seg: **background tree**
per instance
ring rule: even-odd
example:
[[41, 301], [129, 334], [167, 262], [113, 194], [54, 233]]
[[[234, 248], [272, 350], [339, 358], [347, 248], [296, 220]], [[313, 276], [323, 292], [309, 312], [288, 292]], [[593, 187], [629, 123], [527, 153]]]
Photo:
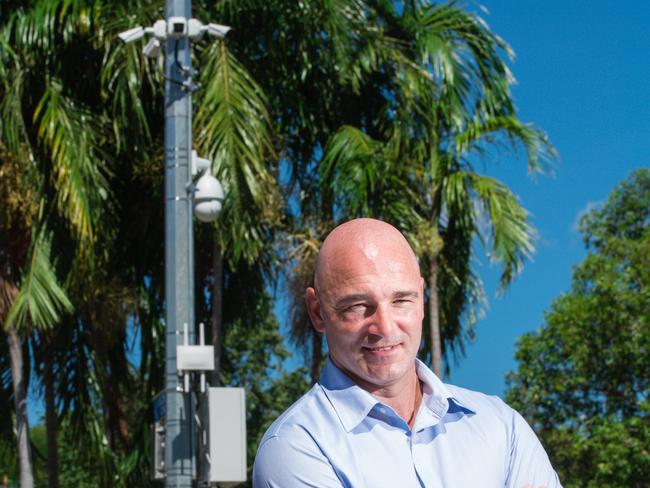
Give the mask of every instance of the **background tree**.
[[541, 437], [566, 487], [646, 487], [650, 476], [650, 405], [649, 401], [650, 377], [650, 251], [650, 169], [640, 169], [615, 188], [603, 205], [583, 216], [580, 222], [580, 230], [589, 253], [584, 262], [575, 268], [571, 290], [554, 301], [540, 331], [522, 336], [517, 349], [518, 370], [508, 375], [508, 399], [515, 408], [522, 412]]
[[[324, 236], [343, 216], [372, 215], [385, 218], [428, 246], [424, 223], [429, 222], [434, 161], [444, 161], [447, 169], [466, 170], [499, 130], [524, 143], [509, 110], [502, 44], [476, 17], [454, 7], [407, 1], [402, 8], [388, 0], [267, 1], [247, 0], [193, 1], [194, 16], [234, 26], [225, 42], [206, 38], [193, 50], [201, 87], [195, 94], [194, 132], [199, 153], [210, 156], [229, 197], [216, 226], [196, 226], [196, 320], [211, 323], [220, 365], [213, 381], [247, 388], [250, 461], [267, 423], [306, 389], [307, 374], [315, 381], [323, 361], [322, 340], [300, 314], [304, 289], [313, 276], [314, 256]], [[18, 299], [30, 256], [48, 253], [45, 267], [74, 307], [64, 315], [59, 305], [56, 333], [31, 329], [39, 323], [21, 307], [26, 326], [21, 352], [28, 353], [46, 397], [48, 425], [58, 424], [60, 429], [46, 429], [48, 450], [58, 442], [78, 446], [78, 454], [60, 456], [61, 483], [149, 487], [149, 423], [152, 397], [162, 389], [164, 360], [163, 75], [160, 63], [143, 57], [140, 46], [118, 42], [117, 33], [138, 24], [149, 25], [164, 14], [161, 0], [17, 0], [0, 6], [0, 98], [0, 186], [0, 190], [2, 278], [12, 285], [11, 301]], [[445, 220], [449, 210], [442, 204], [438, 217], [444, 245], [440, 286], [457, 287], [459, 301], [440, 305], [452, 317], [465, 303], [472, 276], [467, 272], [471, 225], [461, 232]], [[283, 364], [288, 357], [272, 297], [285, 281], [295, 291], [294, 342], [306, 348], [306, 367], [287, 375]], [[341, 158], [331, 165], [339, 131], [369, 154], [350, 160], [347, 172]], [[1, 356], [2, 404], [13, 401], [9, 358]], [[463, 215], [473, 216], [474, 179], [467, 175], [448, 188], [470, 188]], [[13, 439], [11, 419], [1, 418], [3, 438]], [[459, 335], [448, 324], [442, 330], [451, 345]]]
[[[24, 340], [37, 328], [41, 338], [51, 337], [50, 330], [61, 321], [61, 312], [73, 310], [70, 300], [62, 286], [67, 266], [59, 251], [67, 247], [76, 251], [85, 260], [92, 259], [93, 247], [107, 196], [105, 159], [100, 148], [101, 124], [89, 108], [86, 89], [88, 78], [81, 75], [75, 78], [77, 85], [71, 88], [70, 69], [72, 38], [80, 20], [78, 6], [53, 2], [37, 2], [28, 6], [18, 6], [5, 20], [0, 37], [2, 68], [0, 72], [2, 100], [0, 141], [7, 155], [3, 160], [3, 168], [9, 173], [24, 173], [18, 179], [23, 185], [9, 189], [7, 199], [33, 197], [21, 204], [8, 206], [12, 211], [2, 229], [18, 235], [3, 242], [3, 280], [5, 289], [16, 288], [2, 319], [10, 344], [21, 468], [21, 485], [31, 486], [27, 432], [25, 385], [21, 362], [27, 368], [31, 361], [20, 356], [29, 349], [22, 347]], [[50, 400], [47, 414], [49, 485], [57, 487], [56, 412], [52, 411], [54, 404]], [[42, 370], [48, 399], [53, 400], [52, 356], [48, 356]], [[52, 340], [41, 341], [51, 348]], [[14, 246], [22, 240], [24, 246]]]
[[443, 352], [462, 352], [465, 339], [474, 337], [472, 329], [483, 294], [481, 281], [471, 268], [473, 243], [478, 238], [492, 259], [502, 265], [502, 288], [511, 281], [532, 251], [533, 230], [516, 196], [502, 183], [476, 172], [473, 167], [478, 158], [506, 143], [526, 149], [530, 171], [539, 171], [541, 158], [554, 153], [542, 132], [518, 120], [509, 88], [512, 78], [506, 63], [511, 49], [475, 15], [453, 6], [413, 2], [400, 11], [393, 5], [384, 5], [385, 29], [373, 58], [388, 77], [384, 91], [386, 98], [369, 123], [358, 127], [344, 126], [329, 140], [321, 166], [322, 186], [333, 186], [339, 220], [362, 215], [379, 217], [393, 223], [409, 237], [419, 257], [427, 282], [428, 339], [422, 355], [428, 355], [435, 372], [440, 375]]

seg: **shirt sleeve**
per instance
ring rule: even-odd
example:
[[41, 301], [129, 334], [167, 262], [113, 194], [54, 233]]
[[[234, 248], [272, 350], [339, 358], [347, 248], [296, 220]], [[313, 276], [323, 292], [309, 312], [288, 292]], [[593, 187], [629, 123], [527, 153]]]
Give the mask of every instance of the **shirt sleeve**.
[[510, 457], [506, 488], [563, 488], [542, 445], [534, 432], [520, 414], [513, 410]]
[[339, 488], [343, 487], [330, 463], [313, 441], [307, 442], [296, 439], [287, 439], [283, 437], [274, 436], [263, 440], [258, 450], [254, 464], [253, 475], [253, 488], [296, 488], [300, 487], [327, 488]]

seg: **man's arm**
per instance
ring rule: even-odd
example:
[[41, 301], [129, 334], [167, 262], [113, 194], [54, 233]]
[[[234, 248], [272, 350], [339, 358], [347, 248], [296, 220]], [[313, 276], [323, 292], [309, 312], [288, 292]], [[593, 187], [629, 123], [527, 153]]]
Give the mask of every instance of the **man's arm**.
[[562, 488], [561, 484], [542, 445], [534, 432], [519, 413], [513, 410], [510, 459], [506, 488]]
[[253, 477], [253, 488], [296, 488], [300, 487], [329, 488], [340, 488], [344, 486], [337, 476], [330, 463], [313, 441], [307, 442], [297, 439], [289, 439], [273, 436], [263, 441], [258, 450], [254, 464]]

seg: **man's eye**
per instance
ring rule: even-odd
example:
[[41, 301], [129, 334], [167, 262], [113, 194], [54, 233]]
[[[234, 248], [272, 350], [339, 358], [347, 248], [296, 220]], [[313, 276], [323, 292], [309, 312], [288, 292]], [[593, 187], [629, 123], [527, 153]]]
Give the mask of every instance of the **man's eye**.
[[347, 312], [356, 312], [363, 311], [365, 308], [365, 304], [359, 303], [358, 304], [354, 304], [349, 306], [344, 310]]
[[367, 304], [363, 303], [357, 303], [346, 306], [341, 311], [341, 312], [346, 315], [354, 315], [363, 314], [365, 313], [367, 308]]

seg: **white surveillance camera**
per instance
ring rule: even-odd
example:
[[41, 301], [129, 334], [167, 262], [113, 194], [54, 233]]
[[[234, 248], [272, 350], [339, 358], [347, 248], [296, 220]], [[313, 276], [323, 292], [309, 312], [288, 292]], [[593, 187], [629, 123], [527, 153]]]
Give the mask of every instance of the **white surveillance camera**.
[[145, 34], [145, 30], [141, 25], [136, 27], [128, 30], [117, 35], [122, 41], [126, 43], [130, 43], [138, 40], [142, 38]]
[[201, 39], [207, 29], [198, 19], [192, 18], [188, 20], [188, 37], [193, 41], [197, 41]]
[[224, 192], [222, 187], [218, 180], [210, 174], [206, 172], [197, 181], [194, 193], [194, 213], [198, 220], [205, 222], [211, 222], [215, 220], [221, 210], [224, 197]]
[[167, 22], [164, 20], [157, 20], [153, 25], [151, 29], [154, 37], [160, 41], [164, 41], [167, 36]]
[[231, 30], [231, 27], [213, 23], [207, 24], [207, 30], [208, 34], [221, 39], [225, 37], [227, 33]]
[[159, 40], [155, 38], [151, 38], [148, 42], [143, 49], [143, 54], [150, 58], [155, 58], [159, 56], [160, 52], [161, 45]]
[[169, 17], [167, 24], [167, 32], [168, 36], [175, 38], [179, 38], [187, 36], [188, 30], [187, 19], [184, 17]]

